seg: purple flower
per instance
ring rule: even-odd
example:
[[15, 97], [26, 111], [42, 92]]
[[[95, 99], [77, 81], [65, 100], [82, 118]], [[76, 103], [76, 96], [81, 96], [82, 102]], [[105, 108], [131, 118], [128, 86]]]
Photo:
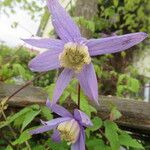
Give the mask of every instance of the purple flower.
[[98, 88], [96, 75], [93, 66], [91, 62], [91, 56], [94, 56], [106, 54], [119, 52], [129, 48], [139, 43], [144, 40], [147, 36], [147, 34], [142, 32], [133, 33], [120, 36], [115, 36], [106, 38], [96, 39], [89, 39], [83, 38], [78, 27], [71, 18], [61, 6], [57, 0], [47, 0], [47, 4], [52, 16], [52, 22], [56, 32], [60, 39], [52, 39], [48, 38], [38, 39], [24, 39], [25, 42], [33, 46], [47, 49], [47, 51], [39, 55], [29, 62], [29, 66], [32, 71], [43, 72], [63, 67], [64, 69], [58, 79], [56, 85], [52, 101], [52, 103], [56, 103], [66, 87], [69, 83], [72, 78], [75, 77], [77, 78], [79, 82], [81, 87], [86, 95], [92, 100], [94, 100], [98, 105]]
[[59, 118], [54, 119], [47, 122], [41, 121], [43, 125], [43, 126], [31, 131], [30, 130], [30, 134], [37, 134], [45, 132], [50, 130], [54, 130], [54, 131], [51, 137], [53, 141], [58, 142], [59, 142], [62, 140], [68, 141], [66, 142], [69, 144], [71, 144], [71, 150], [85, 150], [85, 135], [84, 128], [87, 127], [91, 126], [93, 125], [88, 116], [84, 113], [77, 109], [74, 110], [74, 116], [63, 107], [59, 105], [55, 104], [51, 105], [50, 101], [48, 99], [46, 104], [50, 109], [61, 117]]

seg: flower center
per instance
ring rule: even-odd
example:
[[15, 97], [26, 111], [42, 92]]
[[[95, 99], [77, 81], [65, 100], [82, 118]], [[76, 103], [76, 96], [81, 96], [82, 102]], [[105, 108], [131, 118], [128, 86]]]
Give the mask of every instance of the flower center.
[[61, 139], [67, 141], [69, 145], [70, 144], [74, 144], [77, 140], [79, 136], [80, 130], [79, 124], [73, 119], [72, 120], [64, 122], [59, 124], [57, 128], [60, 133], [61, 137]]
[[75, 70], [75, 72], [79, 72], [81, 71], [84, 64], [89, 64], [91, 62], [91, 58], [88, 51], [88, 47], [82, 44], [79, 44], [70, 42], [66, 44], [65, 44], [63, 52], [59, 54], [60, 65], [63, 67]]

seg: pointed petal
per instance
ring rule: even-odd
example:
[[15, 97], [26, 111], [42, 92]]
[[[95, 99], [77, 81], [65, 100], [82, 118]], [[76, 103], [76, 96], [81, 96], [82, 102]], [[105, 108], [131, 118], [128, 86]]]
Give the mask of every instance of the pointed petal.
[[30, 39], [22, 39], [24, 42], [32, 46], [40, 48], [44, 48], [50, 50], [55, 50], [62, 49], [63, 45], [64, 47], [64, 42], [61, 40], [56, 39], [42, 38], [34, 39], [36, 38], [32, 38]]
[[83, 128], [80, 132], [80, 135], [78, 141], [74, 144], [72, 144], [71, 149], [72, 150], [85, 150], [85, 137], [84, 133], [85, 135]]
[[77, 109], [75, 109], [74, 112], [74, 116], [76, 120], [78, 120], [81, 125], [86, 127], [93, 126], [93, 124], [88, 116], [83, 112]]
[[32, 71], [39, 72], [44, 72], [55, 69], [60, 67], [59, 60], [59, 55], [62, 49], [58, 49], [60, 50], [46, 50], [48, 51], [41, 53], [43, 54], [40, 54], [33, 59], [29, 62], [29, 67]]
[[58, 100], [62, 94], [64, 90], [67, 86], [72, 78], [74, 73], [72, 70], [68, 69], [64, 69], [60, 75], [56, 83], [56, 84], [53, 96], [52, 103], [53, 104], [55, 104]]
[[93, 100], [97, 103], [95, 104], [99, 104], [98, 99], [98, 85], [96, 76], [94, 68], [92, 64], [88, 64], [90, 65], [85, 65], [82, 70], [77, 76], [78, 79], [81, 87], [83, 90], [85, 94], [86, 95], [92, 100]]
[[30, 135], [37, 134], [49, 131], [53, 129], [54, 128], [56, 127], [54, 126], [48, 126], [44, 125], [46, 126], [42, 126], [34, 130], [32, 130], [28, 133], [32, 134]]
[[61, 142], [60, 132], [58, 130], [54, 130], [53, 134], [52, 134], [51, 138], [53, 141], [58, 143]]
[[88, 40], [87, 45], [88, 46], [90, 55], [93, 56], [105, 54], [114, 53], [122, 51], [127, 49], [135, 45], [136, 45], [142, 41], [147, 37], [147, 34], [142, 32], [137, 32], [139, 33], [133, 33], [120, 36], [116, 36], [105, 38], [98, 39], [94, 39]]
[[77, 42], [78, 39], [81, 38], [81, 35], [78, 27], [74, 22], [71, 17], [59, 3], [58, 0], [48, 0], [47, 3], [49, 9], [51, 14], [52, 14], [52, 22], [56, 31], [58, 35], [62, 40], [67, 41], [65, 42], [72, 41]]
[[67, 121], [73, 119], [69, 117], [60, 117], [62, 118], [58, 118], [45, 122], [46, 121], [41, 121], [43, 125], [48, 126], [55, 126], [62, 122]]
[[46, 105], [49, 109], [50, 108], [51, 111], [54, 112], [59, 115], [63, 117], [73, 117], [71, 113], [63, 107], [59, 105], [55, 104], [51, 105], [53, 104], [51, 104], [49, 99], [47, 99]]
[[65, 118], [59, 118], [51, 120], [47, 122], [41, 121], [42, 123], [44, 125], [34, 130], [30, 131], [30, 134], [34, 135], [32, 134], [37, 134], [52, 130], [53, 129], [60, 123], [66, 121], [70, 120], [72, 118], [67, 117]]

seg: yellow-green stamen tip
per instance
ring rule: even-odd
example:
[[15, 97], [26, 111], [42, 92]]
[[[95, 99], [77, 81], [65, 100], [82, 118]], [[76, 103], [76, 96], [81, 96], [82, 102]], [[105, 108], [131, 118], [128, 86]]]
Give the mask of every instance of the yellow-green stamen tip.
[[61, 137], [61, 139], [67, 141], [69, 145], [70, 144], [74, 144], [77, 140], [79, 136], [80, 130], [79, 124], [78, 124], [76, 120], [72, 119], [72, 120], [61, 123], [58, 125], [57, 129], [60, 133]]
[[76, 72], [80, 72], [82, 69], [83, 65], [88, 64], [91, 62], [91, 58], [88, 51], [88, 47], [82, 44], [79, 44], [70, 42], [66, 44], [65, 43], [64, 49], [62, 53], [61, 52], [59, 56], [60, 64], [61, 66], [67, 68], [72, 69]]

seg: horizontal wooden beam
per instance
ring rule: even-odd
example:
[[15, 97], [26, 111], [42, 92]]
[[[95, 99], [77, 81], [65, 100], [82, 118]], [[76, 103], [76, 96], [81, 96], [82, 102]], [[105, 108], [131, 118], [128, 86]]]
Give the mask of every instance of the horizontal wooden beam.
[[[98, 111], [98, 116], [104, 119], [105, 118], [109, 115], [110, 111], [110, 106], [116, 106], [121, 113], [122, 113], [122, 117], [118, 120], [116, 122], [121, 126], [128, 129], [139, 132], [140, 133], [150, 135], [150, 103], [145, 102], [137, 100], [121, 98], [110, 96], [100, 96], [100, 106], [95, 107]], [[47, 95], [41, 88], [35, 87], [30, 87], [32, 86], [28, 87], [27, 87], [13, 97], [9, 100], [9, 106], [12, 107], [24, 107], [29, 105], [34, 104], [44, 105], [47, 97]], [[11, 84], [0, 83], [0, 99], [5, 98], [3, 97], [8, 97], [18, 89], [22, 86], [20, 86]], [[70, 106], [70, 108], [74, 107], [73, 103], [71, 104], [69, 103], [68, 109]]]

